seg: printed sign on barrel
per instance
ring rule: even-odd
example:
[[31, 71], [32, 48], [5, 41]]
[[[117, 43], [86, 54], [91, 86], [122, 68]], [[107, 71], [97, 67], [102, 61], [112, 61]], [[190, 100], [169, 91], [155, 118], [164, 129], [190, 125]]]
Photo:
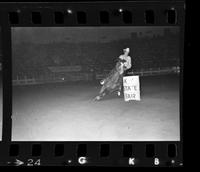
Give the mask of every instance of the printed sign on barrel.
[[140, 87], [139, 76], [125, 76], [127, 77], [123, 77], [123, 81], [124, 93], [124, 100], [126, 101], [135, 100], [140, 101]]

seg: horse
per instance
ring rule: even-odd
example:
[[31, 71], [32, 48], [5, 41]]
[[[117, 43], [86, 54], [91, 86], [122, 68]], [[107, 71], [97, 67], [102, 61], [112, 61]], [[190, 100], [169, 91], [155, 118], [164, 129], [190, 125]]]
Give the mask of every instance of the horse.
[[95, 98], [95, 100], [101, 100], [104, 96], [114, 92], [117, 91], [119, 94], [121, 91], [123, 78], [124, 68], [124, 63], [123, 65], [122, 61], [118, 61], [115, 66], [108, 75], [107, 77], [100, 82], [102, 85], [102, 86], [99, 93]]

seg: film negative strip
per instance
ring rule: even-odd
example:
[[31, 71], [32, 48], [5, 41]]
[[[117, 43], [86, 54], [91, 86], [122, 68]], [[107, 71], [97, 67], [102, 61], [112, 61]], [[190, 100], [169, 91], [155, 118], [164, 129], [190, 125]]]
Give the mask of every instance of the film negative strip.
[[0, 3], [0, 19], [1, 23], [0, 34], [1, 79], [0, 128], [0, 166], [114, 166], [137, 167], [183, 167], [182, 92], [185, 7], [185, 1], [131, 1], [116, 2], [103, 2], [17, 3]]

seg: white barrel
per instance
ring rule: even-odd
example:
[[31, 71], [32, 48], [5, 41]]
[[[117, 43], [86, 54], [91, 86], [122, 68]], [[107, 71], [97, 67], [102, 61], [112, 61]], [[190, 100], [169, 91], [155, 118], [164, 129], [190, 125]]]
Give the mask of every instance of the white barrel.
[[141, 100], [140, 97], [140, 85], [139, 76], [125, 76], [127, 77], [123, 77], [123, 81], [124, 95], [124, 100], [126, 101], [135, 100], [139, 101]]

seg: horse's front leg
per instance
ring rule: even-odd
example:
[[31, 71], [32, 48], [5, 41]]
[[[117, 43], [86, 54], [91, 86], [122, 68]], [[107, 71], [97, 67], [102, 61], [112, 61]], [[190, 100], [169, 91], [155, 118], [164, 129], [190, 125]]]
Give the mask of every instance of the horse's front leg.
[[104, 86], [103, 86], [100, 91], [98, 95], [98, 96], [95, 97], [95, 100], [101, 100], [106, 94], [105, 90], [106, 90]]

